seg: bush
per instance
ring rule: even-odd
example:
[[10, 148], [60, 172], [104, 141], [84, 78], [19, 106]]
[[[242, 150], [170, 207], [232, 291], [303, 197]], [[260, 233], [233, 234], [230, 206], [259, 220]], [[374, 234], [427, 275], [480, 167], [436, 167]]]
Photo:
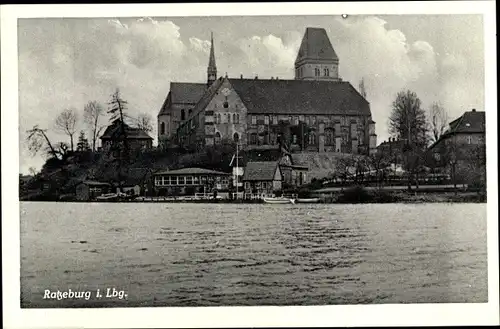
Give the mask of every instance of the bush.
[[343, 190], [337, 199], [337, 202], [342, 203], [365, 203], [372, 202], [374, 198], [370, 194], [364, 187], [360, 186], [354, 186]]

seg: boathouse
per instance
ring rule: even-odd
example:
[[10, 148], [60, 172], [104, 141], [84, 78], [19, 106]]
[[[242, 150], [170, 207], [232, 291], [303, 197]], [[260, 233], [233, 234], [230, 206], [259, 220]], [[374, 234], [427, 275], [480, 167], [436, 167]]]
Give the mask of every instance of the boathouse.
[[153, 174], [154, 178], [154, 185], [158, 195], [193, 195], [197, 193], [202, 193], [207, 194], [216, 191], [223, 191], [229, 188], [231, 174], [202, 168], [182, 168], [184, 169], [170, 170], [165, 170], [159, 171]]

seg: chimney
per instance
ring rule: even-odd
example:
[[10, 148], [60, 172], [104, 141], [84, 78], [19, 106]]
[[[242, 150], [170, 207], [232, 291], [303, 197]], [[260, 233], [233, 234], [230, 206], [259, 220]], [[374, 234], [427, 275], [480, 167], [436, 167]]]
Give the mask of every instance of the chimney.
[[472, 112], [476, 112], [476, 109], [472, 109]]
[[274, 77], [271, 77], [271, 80], [274, 80]]
[[240, 79], [243, 79], [243, 74], [240, 74]]
[[258, 80], [258, 75], [256, 75], [255, 78], [255, 80]]

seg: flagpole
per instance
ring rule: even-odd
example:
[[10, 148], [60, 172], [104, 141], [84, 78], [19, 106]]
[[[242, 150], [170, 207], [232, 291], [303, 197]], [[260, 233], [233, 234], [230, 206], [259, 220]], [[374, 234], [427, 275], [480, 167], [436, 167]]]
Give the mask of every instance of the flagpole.
[[236, 146], [236, 180], [235, 178], [236, 184], [236, 193], [235, 200], [239, 199], [238, 198], [238, 187], [239, 181], [238, 176], [239, 172], [238, 163], [238, 147], [239, 143], [237, 141]]

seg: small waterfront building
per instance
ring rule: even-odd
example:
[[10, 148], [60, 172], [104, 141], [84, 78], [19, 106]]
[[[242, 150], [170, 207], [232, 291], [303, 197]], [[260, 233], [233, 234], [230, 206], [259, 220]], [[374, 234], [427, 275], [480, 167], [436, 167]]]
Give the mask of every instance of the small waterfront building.
[[76, 185], [76, 200], [85, 201], [94, 200], [96, 197], [110, 192], [111, 186], [109, 183], [87, 180], [89, 181], [83, 181]]
[[159, 171], [153, 174], [155, 188], [159, 195], [193, 195], [197, 193], [203, 193], [208, 194], [217, 191], [227, 191], [229, 187], [231, 174], [202, 168], [181, 168], [183, 169], [171, 170], [165, 170]]
[[260, 162], [247, 162], [242, 179], [244, 185], [245, 197], [258, 195], [259, 197], [266, 196], [270, 196], [277, 192], [281, 191], [283, 178], [281, 170], [278, 161], [264, 161]]

